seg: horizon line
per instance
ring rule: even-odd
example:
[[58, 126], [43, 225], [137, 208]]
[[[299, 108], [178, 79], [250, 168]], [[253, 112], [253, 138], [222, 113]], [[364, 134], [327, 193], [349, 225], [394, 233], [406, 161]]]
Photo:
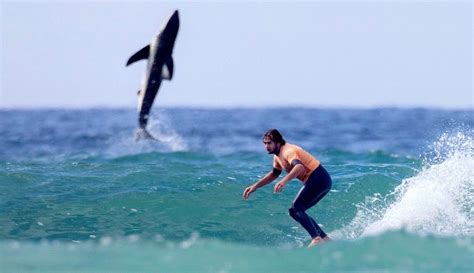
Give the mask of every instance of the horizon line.
[[[152, 110], [165, 109], [192, 109], [215, 110], [228, 110], [251, 109], [293, 109], [297, 108], [304, 109], [353, 110], [362, 110], [385, 109], [414, 110], [412, 109], [440, 110], [463, 111], [474, 111], [474, 105], [468, 106], [437, 106], [415, 105], [369, 105], [363, 106], [355, 105], [351, 106], [347, 105], [303, 105], [293, 104], [291, 105], [266, 105], [262, 106], [250, 105], [220, 105], [222, 106], [214, 105], [174, 105], [156, 106], [152, 108]], [[124, 105], [113, 105], [65, 106], [58, 105], [50, 106], [24, 106], [26, 105], [18, 106], [6, 106], [0, 105], [0, 111], [19, 110], [91, 110], [95, 109], [120, 110], [130, 109], [131, 110], [136, 110], [136, 107]]]

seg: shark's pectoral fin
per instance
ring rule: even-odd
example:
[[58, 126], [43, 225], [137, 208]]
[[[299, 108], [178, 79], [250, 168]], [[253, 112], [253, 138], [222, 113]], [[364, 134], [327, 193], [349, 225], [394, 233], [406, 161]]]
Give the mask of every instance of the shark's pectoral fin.
[[162, 79], [171, 80], [173, 75], [174, 67], [174, 63], [172, 57], [170, 57], [164, 64], [162, 68], [162, 73], [161, 77]]
[[126, 65], [127, 66], [137, 61], [145, 59], [148, 59], [150, 51], [150, 45], [148, 45], [143, 48], [130, 57]]

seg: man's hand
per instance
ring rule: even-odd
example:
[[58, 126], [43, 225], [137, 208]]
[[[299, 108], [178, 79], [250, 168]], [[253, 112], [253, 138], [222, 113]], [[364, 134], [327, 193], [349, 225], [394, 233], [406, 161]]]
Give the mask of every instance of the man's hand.
[[288, 182], [297, 177], [304, 172], [304, 166], [300, 163], [296, 163], [296, 164], [288, 174], [281, 180], [277, 183], [275, 184], [274, 189], [274, 193], [278, 193], [282, 191], [283, 188]]
[[287, 183], [288, 182], [280, 181], [279, 182], [275, 184], [274, 189], [274, 193], [276, 193], [281, 192], [283, 188]]
[[247, 200], [252, 192], [256, 191], [256, 187], [253, 185], [252, 185], [248, 187], [244, 190], [243, 194], [243, 198], [246, 200]]

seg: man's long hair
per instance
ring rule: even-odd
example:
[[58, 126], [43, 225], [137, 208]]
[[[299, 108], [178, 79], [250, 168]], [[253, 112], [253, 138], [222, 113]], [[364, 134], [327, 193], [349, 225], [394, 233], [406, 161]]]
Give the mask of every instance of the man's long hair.
[[280, 132], [276, 129], [269, 129], [263, 136], [263, 138], [268, 137], [273, 141], [282, 145], [286, 144], [286, 142], [283, 138], [283, 137]]

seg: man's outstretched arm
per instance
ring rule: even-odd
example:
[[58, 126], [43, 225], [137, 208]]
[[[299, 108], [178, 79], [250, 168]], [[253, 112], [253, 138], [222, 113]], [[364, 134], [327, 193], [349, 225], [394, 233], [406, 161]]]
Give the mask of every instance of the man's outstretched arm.
[[281, 172], [281, 170], [275, 169], [274, 170], [269, 172], [261, 179], [252, 185], [246, 188], [243, 193], [243, 197], [245, 200], [249, 198], [250, 194], [255, 191], [259, 188], [274, 181], [278, 177]]
[[274, 191], [275, 193], [280, 192], [281, 192], [283, 188], [288, 182], [297, 177], [304, 172], [304, 168], [305, 169], [303, 165], [299, 163], [296, 163], [291, 171], [283, 178], [277, 183], [275, 184]]

